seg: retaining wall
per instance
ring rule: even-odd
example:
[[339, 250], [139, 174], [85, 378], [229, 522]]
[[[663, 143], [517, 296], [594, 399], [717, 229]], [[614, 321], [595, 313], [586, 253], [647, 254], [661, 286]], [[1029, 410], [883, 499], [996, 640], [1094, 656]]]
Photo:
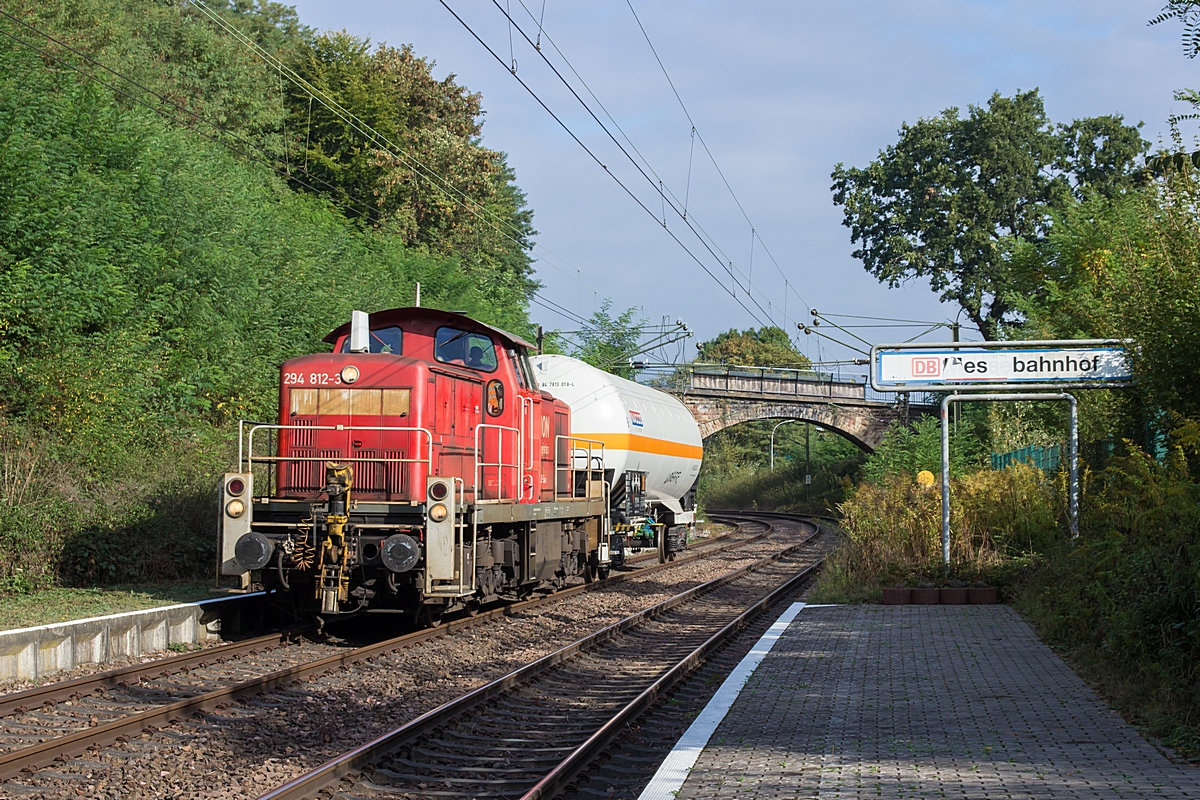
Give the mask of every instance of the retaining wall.
[[242, 628], [242, 614], [258, 606], [263, 593], [258, 593], [173, 605], [0, 632], [0, 681], [30, 680], [85, 664], [104, 664], [168, 650], [171, 644], [194, 645], [221, 638], [222, 631], [239, 632]]

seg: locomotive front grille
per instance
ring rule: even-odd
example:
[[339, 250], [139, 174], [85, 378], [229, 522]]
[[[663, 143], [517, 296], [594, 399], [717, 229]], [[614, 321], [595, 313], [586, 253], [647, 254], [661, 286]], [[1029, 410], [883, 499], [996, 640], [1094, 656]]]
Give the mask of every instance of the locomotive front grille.
[[[394, 498], [402, 497], [405, 491], [404, 478], [406, 463], [389, 462], [382, 465], [386, 479], [381, 489], [386, 492]], [[384, 450], [384, 459], [406, 459], [406, 450]]]
[[[353, 488], [356, 493], [368, 492], [373, 493], [384, 491], [381, 482], [383, 477], [380, 463], [373, 461], [356, 461], [351, 465], [353, 470]], [[358, 449], [354, 451], [355, 458], [370, 459], [379, 459], [379, 451], [372, 449]]]
[[[288, 488], [294, 491], [302, 492], [315, 490], [320, 482], [320, 465], [317, 461], [286, 461], [286, 467], [288, 471]], [[291, 453], [294, 457], [302, 459], [315, 458], [316, 450], [294, 448]]]

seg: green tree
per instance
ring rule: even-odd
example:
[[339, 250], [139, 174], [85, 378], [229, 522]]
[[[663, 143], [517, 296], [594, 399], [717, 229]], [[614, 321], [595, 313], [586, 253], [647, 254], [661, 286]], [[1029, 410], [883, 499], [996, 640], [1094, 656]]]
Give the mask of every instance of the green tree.
[[[55, 573], [86, 582], [207, 574], [211, 570], [215, 475], [227, 467], [237, 418], [271, 419], [278, 403], [279, 364], [290, 357], [327, 349], [321, 338], [357, 308], [369, 311], [409, 304], [417, 281], [429, 306], [462, 309], [482, 320], [524, 333], [528, 328], [523, 292], [502, 280], [481, 280], [453, 256], [411, 247], [391, 231], [350, 220], [325, 198], [292, 191], [278, 175], [124, 98], [6, 37], [0, 42], [0, 241], [0, 460], [35, 465], [22, 472], [30, 491], [0, 487], [0, 509], [18, 521], [0, 539], [0, 591], [18, 574], [46, 580]], [[132, 40], [144, 20], [120, 15]], [[196, 25], [177, 14], [177, 25]]]
[[697, 361], [701, 362], [800, 369], [811, 369], [811, 361], [796, 349], [785, 331], [777, 327], [764, 327], [760, 329], [751, 328], [744, 331], [730, 330], [720, 334], [712, 340], [698, 345]]
[[[481, 97], [457, 83], [453, 74], [438, 82], [432, 75], [434, 62], [417, 56], [410, 45], [394, 48], [338, 31], [311, 37], [295, 62], [295, 69], [306, 82], [352, 116], [314, 100], [307, 88], [288, 85], [288, 130], [298, 149], [292, 159], [312, 175], [293, 187], [333, 193], [351, 216], [382, 224], [410, 246], [459, 255], [470, 271], [519, 286], [527, 295], [536, 287], [527, 250], [532, 244], [532, 215], [502, 154], [481, 146]], [[367, 132], [358, 119], [378, 133], [382, 141]]]
[[901, 126], [899, 140], [863, 169], [838, 164], [832, 172], [834, 203], [844, 208], [844, 222], [858, 248], [854, 252], [870, 273], [893, 288], [911, 279], [927, 278], [943, 300], [957, 302], [987, 340], [998, 338], [1004, 326], [1018, 322], [1013, 316], [1024, 276], [1017, 266], [1024, 245], [1042, 240], [1048, 231], [1052, 210], [1092, 192], [1112, 197], [1133, 184], [1135, 162], [1148, 148], [1135, 127], [1126, 125], [1119, 115], [1088, 118], [1060, 126], [1050, 122], [1037, 89], [1007, 98], [994, 93], [986, 108], [971, 105], [965, 118], [953, 107], [936, 117]]
[[1187, 58], [1195, 58], [1200, 52], [1200, 2], [1196, 0], [1168, 0], [1161, 12], [1149, 21], [1151, 25], [1160, 24], [1173, 20], [1180, 22], [1183, 26], [1182, 41]]
[[637, 352], [641, 337], [640, 320], [632, 307], [614, 318], [611, 313], [612, 301], [606, 299], [592, 316], [584, 331], [580, 334], [581, 346], [574, 355], [587, 363], [616, 375], [632, 380], [635, 372], [629, 363], [632, 354]]

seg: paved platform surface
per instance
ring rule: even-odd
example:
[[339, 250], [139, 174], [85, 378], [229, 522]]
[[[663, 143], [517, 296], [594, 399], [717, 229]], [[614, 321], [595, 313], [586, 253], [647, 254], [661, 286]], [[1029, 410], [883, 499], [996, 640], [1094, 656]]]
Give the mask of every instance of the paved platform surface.
[[1007, 606], [838, 606], [804, 608], [767, 654], [713, 734], [675, 798], [689, 798], [1081, 798], [1200, 798], [1200, 770], [1171, 762], [1112, 711]]

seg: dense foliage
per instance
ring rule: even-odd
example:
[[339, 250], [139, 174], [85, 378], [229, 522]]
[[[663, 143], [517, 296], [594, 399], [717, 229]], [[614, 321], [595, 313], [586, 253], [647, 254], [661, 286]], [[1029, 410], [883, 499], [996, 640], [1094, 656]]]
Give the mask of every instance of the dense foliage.
[[1051, 124], [1037, 90], [1007, 98], [995, 93], [985, 107], [971, 105], [965, 118], [953, 107], [936, 117], [901, 126], [899, 140], [863, 169], [837, 165], [833, 172], [834, 203], [844, 208], [844, 222], [858, 248], [854, 253], [872, 275], [894, 287], [910, 279], [927, 278], [942, 300], [957, 302], [987, 340], [1000, 338], [1004, 324], [1014, 324], [1017, 299], [1026, 288], [1015, 265], [1022, 247], [1046, 237], [1052, 212], [1086, 196], [1113, 197], [1133, 184], [1136, 160], [1147, 148], [1136, 127], [1125, 124], [1119, 115], [1081, 119], [1068, 124]]
[[[1200, 647], [1195, 621], [1200, 613], [1200, 496], [1193, 478], [1200, 463], [1200, 387], [1193, 362], [1200, 345], [1200, 159], [1186, 152], [1177, 131], [1173, 149], [1156, 153], [1141, 169], [1134, 160], [1144, 148], [1135, 131], [1113, 116], [1050, 129], [1033, 95], [1018, 95], [1036, 126], [1011, 129], [1006, 143], [985, 136], [986, 154], [999, 157], [1001, 172], [987, 173], [981, 160], [965, 171], [941, 169], [960, 129], [1014, 103], [998, 101], [960, 121], [955, 114], [902, 129], [901, 141], [865, 170], [837, 169], [835, 185], [867, 268], [891, 282], [922, 273], [964, 306], [985, 335], [1036, 339], [1113, 337], [1130, 339], [1129, 354], [1137, 381], [1130, 390], [1079, 393], [1081, 433], [1086, 453], [1079, 538], [1071, 541], [1065, 526], [1065, 478], [1019, 469], [993, 473], [976, 458], [955, 458], [953, 491], [952, 562], [948, 576], [938, 566], [939, 493], [915, 486], [911, 471], [935, 463], [935, 424], [893, 433], [862, 469], [866, 481], [842, 505], [849, 538], [823, 579], [824, 597], [871, 598], [887, 583], [982, 577], [1006, 587], [1008, 597], [1131, 719], [1193, 756], [1200, 752], [1200, 696], [1196, 692]], [[999, 450], [1063, 440], [1062, 412], [1045, 403], [971, 413], [966, 450]], [[1160, 21], [1179, 19], [1192, 37], [1188, 54], [1195, 55], [1196, 4], [1170, 2]], [[1008, 220], [985, 213], [1003, 189]], [[954, 236], [939, 246], [938, 224]]]
[[[295, 192], [275, 156], [289, 149], [288, 105], [277, 76], [193, 7], [146, 0], [120, 4], [82, 1], [12, 8], [24, 22], [53, 35], [60, 45], [6, 18], [0, 22], [11, 35], [0, 42], [0, 446], [7, 482], [0, 496], [7, 517], [0, 583], [22, 589], [61, 578], [84, 582], [206, 574], [211, 570], [215, 474], [227, 467], [236, 419], [274, 417], [280, 362], [324, 347], [320, 339], [356, 308], [372, 310], [410, 304], [419, 280], [425, 304], [466, 310], [482, 320], [526, 333], [528, 280], [525, 254], [464, 245], [454, 224], [408, 213], [420, 191], [384, 206], [368, 220], [349, 211], [338, 193]], [[478, 146], [478, 126], [463, 120], [479, 113], [478, 98], [447, 81], [438, 89], [460, 102], [459, 117], [446, 120], [441, 139], [470, 155], [491, 203], [508, 191], [510, 210], [529, 217], [497, 154]], [[325, 52], [317, 38], [280, 6], [239, 4], [221, 11], [283, 57], [298, 59]], [[99, 62], [170, 100], [168, 104], [105, 72], [116, 91], [80, 72], [100, 72]], [[429, 65], [405, 51], [387, 51], [386, 59], [404, 55], [409, 76], [426, 92]], [[423, 136], [438, 138], [442, 118], [413, 109]], [[208, 137], [177, 123], [206, 119]], [[395, 94], [386, 103], [420, 105], [409, 95]], [[260, 157], [247, 157], [250, 141]], [[349, 109], [358, 98], [342, 95]]]
[[627, 379], [633, 379], [635, 373], [630, 360], [638, 351], [641, 338], [641, 326], [642, 320], [638, 318], [636, 310], [631, 308], [618, 315], [613, 315], [611, 301], [606, 299], [588, 320], [588, 324], [578, 335], [576, 346], [571, 347], [574, 356], [593, 366]]
[[811, 361], [797, 350], [787, 333], [778, 327], [765, 327], [760, 329], [749, 329], [744, 331], [730, 330], [722, 333], [713, 339], [698, 345], [697, 362], [798, 369], [810, 369]]
[[[502, 154], [480, 146], [482, 98], [458, 85], [452, 75], [438, 82], [432, 75], [433, 62], [416, 56], [411, 46], [371, 48], [370, 42], [339, 31], [313, 36], [294, 58], [294, 67], [302, 82], [288, 85], [286, 130], [297, 146], [289, 158], [304, 165], [303, 177], [293, 187], [335, 195], [351, 215], [384, 222], [409, 245], [462, 256], [468, 270], [484, 279], [498, 280], [527, 292], [532, 289], [527, 251], [532, 235], [532, 218]], [[333, 101], [328, 104], [313, 101], [313, 95]], [[364, 136], [364, 122], [374, 134]], [[340, 111], [354, 109], [353, 119]]]

